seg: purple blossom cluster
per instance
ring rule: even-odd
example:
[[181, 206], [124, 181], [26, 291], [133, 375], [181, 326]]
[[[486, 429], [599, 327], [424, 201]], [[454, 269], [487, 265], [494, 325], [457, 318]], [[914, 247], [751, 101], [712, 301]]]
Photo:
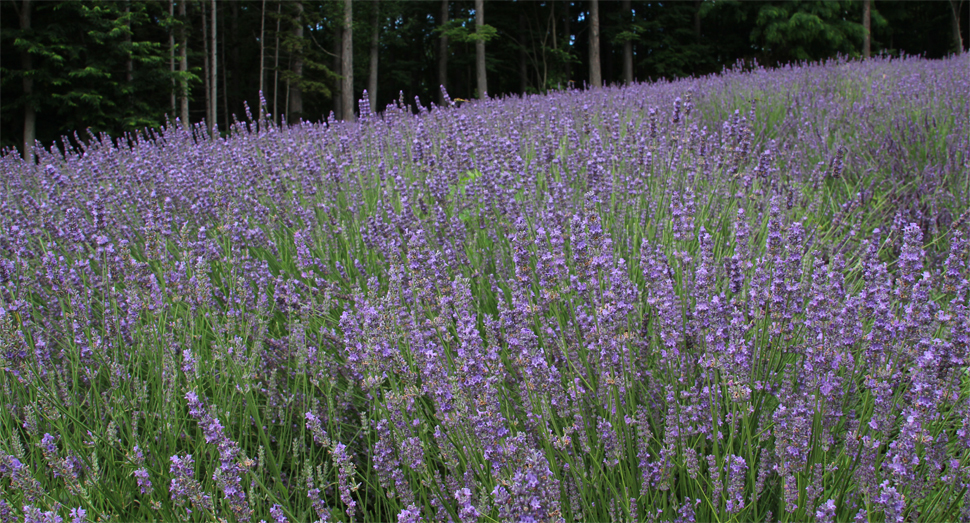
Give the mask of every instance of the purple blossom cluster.
[[192, 514], [192, 508], [205, 514], [212, 514], [214, 509], [210, 495], [206, 494], [200, 483], [195, 477], [194, 460], [191, 454], [182, 456], [174, 455], [170, 458], [171, 466], [169, 471], [171, 475], [170, 492], [172, 500], [177, 507], [185, 507], [186, 514]]
[[189, 391], [185, 397], [188, 403], [189, 414], [198, 420], [203, 432], [205, 443], [215, 447], [219, 457], [219, 467], [213, 473], [212, 479], [223, 493], [224, 498], [237, 521], [247, 521], [251, 520], [252, 510], [248, 502], [243, 482], [253, 464], [252, 460], [245, 457], [237, 443], [226, 436], [225, 429], [217, 418], [212, 417], [198, 396], [194, 391]]
[[[178, 126], [113, 142], [103, 137], [40, 153], [36, 164], [0, 155], [0, 427], [13, 427], [0, 444], [0, 520], [61, 521], [71, 505], [70, 518], [176, 519], [370, 521], [677, 521], [866, 521], [951, 520], [970, 515], [970, 388], [970, 244], [968, 238], [970, 69], [964, 59], [879, 59], [738, 72], [677, 82], [489, 100], [430, 108], [400, 100], [378, 114], [362, 102], [361, 120], [276, 127], [264, 121], [238, 122], [225, 139]], [[122, 475], [108, 469], [126, 455], [131, 467]]]

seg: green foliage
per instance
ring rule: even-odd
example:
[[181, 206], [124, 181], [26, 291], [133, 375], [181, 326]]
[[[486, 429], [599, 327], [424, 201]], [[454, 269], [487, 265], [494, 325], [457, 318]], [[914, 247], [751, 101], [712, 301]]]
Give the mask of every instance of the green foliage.
[[857, 2], [839, 1], [822, 2], [798, 0], [789, 2], [773, 2], [762, 5], [758, 13], [755, 28], [751, 35], [751, 42], [762, 48], [772, 62], [805, 61], [818, 60], [840, 54], [852, 57], [859, 56], [862, 41], [865, 35]]
[[[91, 0], [82, 2], [34, 2], [31, 29], [25, 30], [3, 28], [2, 42], [31, 55], [32, 67], [25, 70], [19, 60], [16, 66], [9, 68], [5, 59], [0, 86], [5, 91], [2, 106], [5, 127], [10, 113], [20, 117], [22, 108], [29, 104], [37, 109], [39, 122], [37, 139], [46, 143], [77, 130], [89, 129], [95, 134], [105, 132], [116, 136], [147, 127], [156, 127], [163, 124], [173, 80], [182, 78], [191, 83], [199, 83], [198, 70], [173, 74], [169, 71], [168, 50], [161, 42], [167, 39], [167, 28], [175, 26], [162, 3], [148, 1], [114, 2], [102, 0]], [[33, 79], [33, 95], [24, 94], [21, 81], [24, 77]], [[4, 136], [3, 145], [9, 145], [8, 137]]]
[[448, 37], [450, 41], [458, 43], [473, 43], [480, 40], [486, 43], [498, 37], [499, 33], [497, 29], [491, 25], [485, 24], [480, 27], [476, 28], [473, 20], [450, 20], [446, 23], [439, 26], [435, 31], [438, 33]]
[[615, 35], [614, 40], [634, 36], [639, 50], [637, 55], [640, 69], [646, 72], [645, 77], [651, 79], [684, 77], [699, 71], [703, 71], [711, 67], [713, 53], [709, 43], [697, 37], [693, 30], [693, 21], [695, 6], [693, 2], [677, 2], [667, 5], [649, 4], [643, 9], [638, 9], [636, 18], [632, 23], [630, 29]]
[[[299, 38], [294, 35], [291, 28], [300, 23], [305, 27], [318, 27], [324, 23], [329, 14], [334, 23], [339, 23], [338, 15], [332, 7], [328, 10], [315, 9], [313, 5], [305, 5], [301, 15], [286, 12], [280, 17], [284, 25], [280, 35], [281, 51], [290, 56], [299, 55], [303, 61], [302, 75], [298, 76], [288, 68], [282, 66], [279, 71], [281, 79], [285, 85], [298, 84], [305, 97], [316, 95], [322, 98], [328, 98], [332, 96], [331, 86], [340, 79], [339, 72], [332, 70], [323, 63], [327, 58], [327, 53], [322, 47], [316, 45], [312, 35]], [[268, 13], [268, 19], [275, 20], [276, 13]]]

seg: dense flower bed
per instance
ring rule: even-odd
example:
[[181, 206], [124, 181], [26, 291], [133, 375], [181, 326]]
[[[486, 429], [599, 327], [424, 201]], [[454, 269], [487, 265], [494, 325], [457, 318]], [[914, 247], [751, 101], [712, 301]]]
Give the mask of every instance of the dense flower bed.
[[364, 104], [360, 123], [301, 124], [280, 129], [249, 120], [223, 139], [178, 126], [115, 144], [103, 138], [67, 153], [39, 151], [36, 165], [7, 152], [0, 166], [0, 521], [112, 520], [439, 521], [939, 521], [970, 517], [970, 439], [968, 213], [970, 203], [970, 70], [966, 57], [935, 61], [911, 58], [724, 73], [717, 77], [425, 108], [400, 102], [376, 116]]

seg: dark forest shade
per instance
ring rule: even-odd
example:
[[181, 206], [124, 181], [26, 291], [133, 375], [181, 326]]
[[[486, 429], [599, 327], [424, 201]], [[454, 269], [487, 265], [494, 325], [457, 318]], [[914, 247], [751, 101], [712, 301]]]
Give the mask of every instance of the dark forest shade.
[[[817, 2], [809, 1], [694, 2], [592, 1], [481, 2], [483, 34], [476, 29], [476, 0], [386, 2], [316, 1], [238, 0], [175, 1], [174, 11], [168, 0], [130, 0], [125, 2], [17, 0], [0, 2], [2, 91], [0, 111], [0, 146], [21, 148], [35, 138], [48, 147], [62, 135], [108, 132], [112, 136], [160, 125], [177, 116], [185, 123], [226, 122], [245, 113], [244, 103], [258, 115], [260, 86], [274, 119], [321, 121], [332, 109], [339, 120], [357, 111], [356, 102], [373, 78], [380, 78], [380, 88], [371, 93], [373, 110], [380, 111], [403, 93], [404, 99], [443, 102], [439, 87], [444, 84], [453, 98], [474, 98], [481, 76], [491, 97], [597, 83], [614, 84], [714, 73], [739, 62], [771, 65], [797, 60], [819, 60], [838, 54], [862, 58], [868, 41], [871, 54], [917, 54], [941, 58], [967, 43], [969, 2], [958, 0], [911, 2], [898, 0]], [[591, 53], [596, 28], [591, 19], [598, 9], [600, 51]], [[344, 38], [343, 20], [349, 10], [352, 20]], [[174, 88], [179, 113], [170, 114]], [[178, 70], [171, 69], [173, 39]]]

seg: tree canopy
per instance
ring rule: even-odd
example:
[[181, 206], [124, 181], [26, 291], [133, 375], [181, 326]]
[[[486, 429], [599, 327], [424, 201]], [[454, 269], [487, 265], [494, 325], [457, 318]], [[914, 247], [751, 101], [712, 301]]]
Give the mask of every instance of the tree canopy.
[[[259, 107], [259, 85], [263, 85], [265, 107], [277, 122], [326, 119], [332, 110], [341, 119], [342, 55], [357, 57], [348, 63], [354, 100], [360, 99], [373, 75], [380, 80], [374, 111], [398, 100], [428, 104], [439, 101], [439, 86], [445, 84], [453, 100], [477, 97], [476, 44], [483, 41], [490, 97], [584, 86], [598, 70], [605, 84], [623, 83], [625, 66], [636, 82], [714, 73], [742, 62], [770, 65], [835, 57], [861, 58], [865, 33], [862, 0], [820, 1], [778, 1], [702, 0], [666, 2], [601, 0], [595, 12], [599, 23], [599, 62], [590, 68], [591, 0], [484, 1], [484, 23], [476, 25], [476, 0], [355, 0], [345, 48], [345, 0], [121, 0], [4, 0], [0, 6], [0, 89], [0, 145], [21, 147], [31, 131], [47, 147], [63, 136], [106, 133], [115, 137], [164, 124], [182, 114], [173, 104], [185, 84], [190, 123], [195, 124], [213, 113], [222, 132], [249, 107], [254, 114]], [[968, 2], [871, 0], [871, 46], [873, 54], [920, 54], [936, 58], [958, 50], [966, 38]], [[33, 111], [36, 128], [28, 132], [25, 124]], [[184, 46], [186, 65], [180, 68]]]

